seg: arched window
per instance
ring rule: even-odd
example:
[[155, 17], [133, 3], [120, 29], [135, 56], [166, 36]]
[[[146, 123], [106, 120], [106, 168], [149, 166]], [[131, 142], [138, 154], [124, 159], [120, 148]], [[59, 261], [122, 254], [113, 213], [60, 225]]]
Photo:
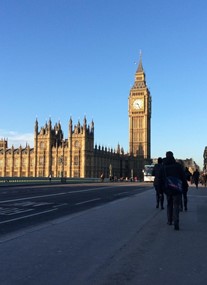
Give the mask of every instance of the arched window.
[[74, 145], [76, 146], [74, 147], [79, 147], [80, 145], [79, 141], [77, 140], [76, 140]]
[[44, 145], [45, 147], [44, 142], [40, 142], [40, 148], [43, 149], [44, 149]]
[[79, 165], [79, 156], [74, 156], [74, 165], [77, 165], [75, 166]]

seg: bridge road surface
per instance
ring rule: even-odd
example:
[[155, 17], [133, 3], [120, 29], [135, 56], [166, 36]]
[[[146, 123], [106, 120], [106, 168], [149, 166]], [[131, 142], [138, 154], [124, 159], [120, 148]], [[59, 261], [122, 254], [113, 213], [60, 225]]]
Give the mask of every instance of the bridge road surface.
[[24, 231], [0, 237], [0, 285], [41, 285], [45, 284], [56, 285], [113, 284], [128, 284], [139, 285], [162, 284], [203, 285], [207, 283], [207, 188], [201, 187], [197, 188], [189, 187], [189, 211], [180, 213], [180, 231], [175, 231], [172, 226], [166, 225], [166, 210], [155, 209], [155, 194], [153, 189], [90, 209], [64, 217]]
[[151, 188], [151, 184], [144, 183], [119, 182], [115, 183], [93, 183], [71, 184], [64, 184], [56, 185], [52, 184], [44, 185], [14, 185], [11, 187], [0, 186], [0, 235], [6, 234], [25, 228], [32, 227], [35, 225], [77, 212], [78, 212], [104, 204], [113, 201], [145, 191]]

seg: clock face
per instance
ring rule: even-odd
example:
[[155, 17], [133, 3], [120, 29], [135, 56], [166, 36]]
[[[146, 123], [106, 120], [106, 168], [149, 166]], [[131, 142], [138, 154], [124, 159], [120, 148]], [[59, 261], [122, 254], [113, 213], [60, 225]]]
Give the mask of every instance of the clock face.
[[136, 99], [133, 103], [134, 110], [135, 109], [140, 110], [138, 109], [143, 109], [144, 105], [144, 103], [143, 99]]

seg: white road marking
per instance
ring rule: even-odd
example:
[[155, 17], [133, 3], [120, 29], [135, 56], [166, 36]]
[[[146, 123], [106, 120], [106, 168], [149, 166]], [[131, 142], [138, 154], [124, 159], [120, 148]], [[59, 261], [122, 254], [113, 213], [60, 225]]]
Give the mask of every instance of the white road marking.
[[58, 194], [53, 194], [43, 195], [35, 196], [31, 197], [21, 198], [9, 200], [5, 200], [0, 202], [0, 204], [12, 202], [19, 201], [34, 199], [47, 197], [58, 196], [62, 195], [66, 195], [68, 193], [56, 193]]
[[0, 215], [5, 216], [10, 216], [20, 214], [31, 211], [33, 211], [33, 209], [29, 209], [25, 210], [17, 208], [0, 208]]
[[114, 194], [114, 196], [119, 196], [124, 195], [130, 193], [128, 192], [122, 192], [120, 193]]
[[97, 198], [95, 199], [89, 200], [82, 202], [77, 203], [74, 205], [80, 205], [88, 203], [99, 200], [101, 200], [101, 198]]
[[43, 214], [54, 211], [58, 210], [56, 208], [54, 209], [49, 210], [41, 212], [40, 212], [33, 214], [24, 216], [17, 218], [12, 219], [0, 222], [0, 224], [4, 224], [15, 221], [23, 219], [30, 217], [31, 217]]
[[[65, 192], [53, 194], [42, 195], [26, 197], [24, 198], [20, 198], [8, 200], [4, 200], [0, 201], [0, 204], [8, 203], [12, 202], [28, 200], [37, 199], [41, 198], [57, 196], [68, 195], [76, 193], [79, 193], [84, 192], [82, 193], [93, 191], [99, 190], [100, 192], [103, 189], [107, 189], [119, 187], [125, 187], [124, 183], [123, 185], [118, 185], [111, 187], [107, 187], [109, 186], [104, 187], [92, 188], [84, 190], [85, 189], [80, 190], [76, 190], [68, 192]], [[132, 185], [130, 186], [135, 186], [133, 185]], [[139, 189], [142, 190], [142, 188]], [[122, 193], [124, 193], [123, 191]]]
[[42, 195], [26, 197], [27, 198], [19, 198], [15, 199], [7, 200], [0, 201], [0, 204], [12, 202], [19, 201], [35, 199], [47, 197], [58, 196], [64, 195], [68, 195], [76, 193], [87, 192], [98, 190], [104, 189], [107, 188], [109, 189], [111, 187], [103, 187], [101, 188], [93, 188], [85, 190], [76, 190], [68, 192], [65, 192], [53, 194]]

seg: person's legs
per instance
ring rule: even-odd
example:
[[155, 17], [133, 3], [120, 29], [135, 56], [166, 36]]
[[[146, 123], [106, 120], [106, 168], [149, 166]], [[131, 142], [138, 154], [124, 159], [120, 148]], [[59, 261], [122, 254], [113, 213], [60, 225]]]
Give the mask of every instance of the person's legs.
[[164, 194], [161, 194], [160, 197], [161, 209], [164, 209]]
[[157, 185], [153, 186], [155, 187], [156, 195], [156, 208], [159, 208], [159, 205], [160, 197]]
[[180, 200], [180, 204], [179, 202], [180, 206], [179, 207], [180, 211], [183, 211], [183, 198], [181, 194]]
[[183, 193], [184, 207], [185, 211], [187, 211], [187, 191], [184, 191]]
[[167, 212], [168, 224], [170, 225], [172, 224], [173, 216], [173, 199], [172, 195], [167, 195]]
[[174, 195], [173, 198], [173, 214], [174, 226], [175, 230], [179, 230], [179, 209], [181, 196], [179, 193], [178, 195]]

